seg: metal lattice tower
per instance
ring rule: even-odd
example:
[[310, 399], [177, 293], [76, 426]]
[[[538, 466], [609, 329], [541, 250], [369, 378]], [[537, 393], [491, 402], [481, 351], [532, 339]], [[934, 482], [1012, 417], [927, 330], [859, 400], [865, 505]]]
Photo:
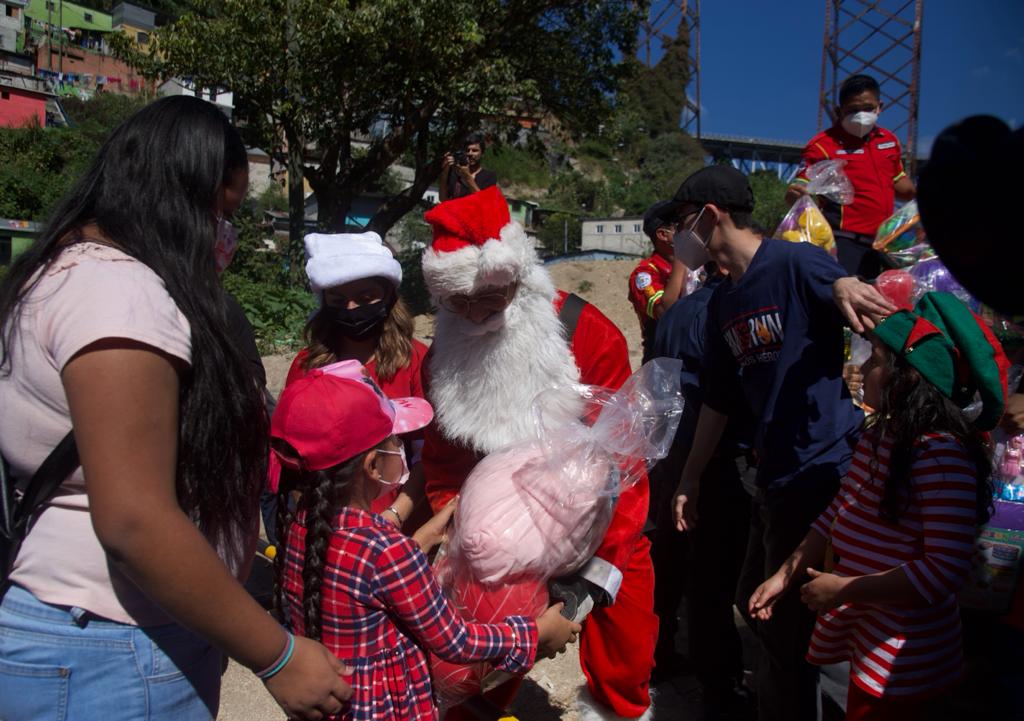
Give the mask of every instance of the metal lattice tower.
[[881, 86], [884, 125], [901, 138], [908, 172], [913, 176], [916, 170], [922, 21], [924, 0], [826, 0], [824, 38], [819, 99], [818, 130], [823, 129], [827, 120], [834, 123], [839, 87], [846, 77], [862, 73], [874, 76]]
[[697, 138], [701, 137], [700, 100], [700, 0], [656, 0], [651, 3], [647, 18], [641, 23], [639, 48], [638, 53], [641, 61], [648, 67], [653, 67], [661, 56], [660, 51], [665, 49], [682, 33], [687, 33], [689, 37], [688, 70], [688, 83], [686, 89], [686, 100], [681, 119], [681, 128]]

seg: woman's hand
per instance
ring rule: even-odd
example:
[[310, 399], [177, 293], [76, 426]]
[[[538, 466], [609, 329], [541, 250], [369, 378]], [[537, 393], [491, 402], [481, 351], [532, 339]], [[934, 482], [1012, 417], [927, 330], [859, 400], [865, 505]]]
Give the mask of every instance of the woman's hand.
[[456, 509], [457, 496], [451, 500], [436, 514], [413, 534], [413, 539], [417, 542], [424, 553], [428, 553], [441, 543], [447, 540], [447, 529], [452, 516]]
[[826, 573], [810, 568], [806, 568], [807, 573], [812, 580], [802, 585], [800, 590], [801, 601], [811, 609], [819, 613], [827, 611], [843, 603], [841, 595], [848, 579], [830, 573]]
[[565, 618], [561, 613], [564, 604], [560, 602], [548, 608], [537, 620], [538, 638], [537, 658], [551, 658], [564, 651], [567, 644], [576, 640], [581, 629], [581, 625]]
[[352, 695], [352, 688], [340, 677], [352, 672], [323, 645], [310, 639], [294, 636], [295, 645], [292, 657], [281, 671], [266, 681], [266, 688], [289, 717], [309, 721], [316, 721], [340, 713], [345, 703]]
[[750, 597], [748, 604], [748, 612], [751, 617], [761, 621], [766, 621], [771, 618], [773, 607], [775, 603], [785, 591], [787, 585], [783, 576], [779, 573], [775, 573], [761, 584]]

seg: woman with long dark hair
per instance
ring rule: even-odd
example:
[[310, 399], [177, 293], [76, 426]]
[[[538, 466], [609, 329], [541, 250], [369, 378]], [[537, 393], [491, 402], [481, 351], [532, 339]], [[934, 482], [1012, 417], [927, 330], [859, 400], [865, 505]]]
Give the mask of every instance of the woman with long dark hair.
[[228, 341], [223, 295], [215, 269], [214, 248], [218, 219], [225, 212], [226, 190], [247, 166], [246, 150], [235, 130], [214, 106], [189, 96], [156, 100], [113, 131], [86, 173], [56, 208], [41, 237], [11, 268], [0, 287], [0, 448], [15, 477], [28, 478], [71, 428], [82, 463], [36, 515], [15, 562], [0, 609], [0, 718], [48, 718], [61, 708], [66, 719], [203, 719], [217, 716], [222, 651], [256, 672], [289, 716], [311, 718], [338, 711], [351, 691], [338, 675], [345, 670], [321, 644], [291, 636], [249, 596], [237, 579], [247, 573], [258, 526], [257, 500], [266, 465], [267, 420], [262, 399], [240, 352]]
[[[786, 562], [754, 592], [748, 610], [760, 622], [771, 622], [773, 604], [796, 581], [801, 581], [801, 601], [819, 613], [806, 657], [818, 665], [850, 661], [850, 676], [846, 718], [851, 721], [914, 720], [926, 717], [927, 700], [951, 688], [963, 674], [960, 620], [955, 596], [970, 571], [977, 527], [989, 518], [992, 503], [991, 462], [985, 432], [996, 426], [1005, 409], [1007, 359], [992, 332], [955, 297], [945, 293], [927, 293], [913, 311], [901, 310], [879, 323], [872, 334], [873, 355], [863, 367], [865, 403], [877, 410], [869, 419], [839, 493]], [[980, 411], [970, 415], [964, 409], [980, 396]]]
[[[389, 398], [425, 397], [420, 370], [428, 348], [413, 337], [414, 319], [399, 294], [402, 272], [401, 266], [376, 232], [358, 234], [306, 235], [307, 273], [311, 287], [320, 300], [320, 307], [307, 323], [304, 333], [306, 346], [295, 356], [286, 379], [286, 386], [317, 368], [345, 360], [357, 360]], [[403, 434], [402, 440], [410, 460], [411, 478], [401, 489], [393, 489], [375, 500], [372, 509], [394, 525], [412, 531], [429, 517], [429, 509], [423, 503], [423, 475], [420, 460], [422, 432]], [[418, 506], [423, 512], [413, 517]]]

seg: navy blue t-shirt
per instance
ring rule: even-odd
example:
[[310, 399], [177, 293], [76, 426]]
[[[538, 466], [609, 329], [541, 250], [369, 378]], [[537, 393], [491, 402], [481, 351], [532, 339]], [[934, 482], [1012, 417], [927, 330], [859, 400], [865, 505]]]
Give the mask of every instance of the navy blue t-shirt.
[[[708, 305], [714, 290], [722, 282], [722, 278], [713, 278], [691, 294], [683, 297], [669, 307], [657, 324], [653, 349], [654, 357], [666, 357], [680, 359], [683, 363], [680, 377], [684, 406], [675, 441], [688, 451], [695, 431], [702, 401], [701, 383], [702, 367], [705, 348], [705, 330]], [[752, 432], [748, 410], [741, 394], [737, 394], [729, 406], [729, 424], [718, 446], [721, 453], [735, 453], [740, 446], [749, 447]]]
[[862, 420], [862, 412], [854, 406], [842, 375], [844, 360], [844, 321], [832, 298], [832, 283], [847, 274], [829, 254], [811, 244], [765, 239], [738, 283], [728, 279], [715, 290], [709, 304], [704, 369], [704, 404], [727, 415], [738, 384], [756, 420], [754, 446], [759, 455], [758, 486], [764, 490], [781, 486], [809, 467], [833, 463], [844, 473]]

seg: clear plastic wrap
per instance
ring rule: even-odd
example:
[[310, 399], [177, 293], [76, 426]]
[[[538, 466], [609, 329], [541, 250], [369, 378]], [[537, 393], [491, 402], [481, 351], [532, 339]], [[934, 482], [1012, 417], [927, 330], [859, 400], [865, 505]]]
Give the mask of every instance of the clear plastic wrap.
[[807, 171], [808, 182], [806, 189], [808, 194], [800, 197], [789, 210], [775, 232], [775, 237], [792, 242], [807, 242], [822, 248], [835, 256], [836, 251], [833, 231], [817, 205], [813, 196], [822, 195], [842, 205], [851, 203], [854, 196], [853, 187], [843, 171], [846, 160], [826, 160], [813, 164]]
[[808, 179], [807, 192], [813, 195], [822, 195], [841, 205], [848, 205], [852, 203], [855, 195], [853, 186], [843, 170], [846, 164], [847, 160], [823, 160], [812, 165], [805, 171]]
[[[463, 485], [448, 542], [435, 559], [434, 569], [443, 589], [466, 620], [496, 623], [511, 615], [539, 616], [548, 605], [547, 580], [577, 571], [593, 556], [609, 526], [618, 496], [643, 477], [648, 466], [667, 454], [683, 409], [679, 387], [680, 361], [662, 358], [650, 361], [630, 377], [618, 392], [590, 386], [578, 386], [585, 410], [581, 420], [566, 424], [545, 415], [535, 403], [537, 437], [492, 453], [479, 462]], [[431, 658], [435, 692], [443, 707], [453, 706], [479, 691], [490, 666], [486, 663], [458, 665]]]
[[927, 240], [915, 200], [910, 200], [881, 224], [878, 230], [872, 248], [886, 254], [896, 267], [904, 268], [936, 256]]
[[913, 300], [915, 304], [925, 293], [935, 291], [951, 293], [957, 297], [976, 313], [981, 311], [981, 305], [955, 278], [938, 257], [932, 257], [917, 263], [909, 268], [908, 271], [915, 281], [915, 287]]
[[882, 272], [875, 281], [875, 285], [879, 292], [899, 308], [905, 310], [912, 310], [916, 285], [914, 277], [905, 269], [895, 269]]
[[[995, 499], [1017, 502], [1024, 502], [1024, 434], [1010, 435], [1000, 427], [991, 432], [994, 447], [993, 460], [993, 482]], [[1024, 367], [1015, 363], [1008, 372], [1008, 388], [1012, 394], [1024, 376]]]

